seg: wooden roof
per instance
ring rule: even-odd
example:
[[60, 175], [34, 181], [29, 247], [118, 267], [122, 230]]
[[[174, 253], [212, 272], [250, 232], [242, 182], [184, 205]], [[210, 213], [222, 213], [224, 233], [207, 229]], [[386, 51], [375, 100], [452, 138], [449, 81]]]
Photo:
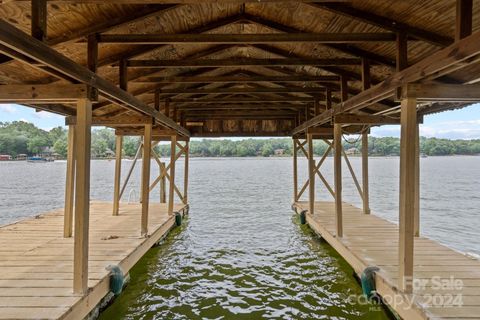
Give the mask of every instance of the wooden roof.
[[[157, 108], [164, 113], [167, 107], [174, 121], [186, 127], [194, 135], [289, 135], [294, 128], [342, 101], [342, 79], [348, 86], [346, 100], [365, 90], [362, 78], [362, 63], [367, 63], [371, 86], [380, 83], [402, 69], [420, 62], [454, 43], [456, 28], [456, 1], [381, 1], [377, 0], [359, 1], [204, 1], [200, 4], [192, 4], [193, 0], [159, 1], [143, 0], [117, 0], [114, 5], [107, 1], [85, 0], [81, 1], [49, 0], [47, 6], [47, 23], [45, 44], [82, 66], [88, 66], [88, 37], [91, 45], [98, 43], [97, 75], [115, 85], [123, 81], [122, 87], [153, 110]], [[26, 59], [15, 61], [4, 47], [0, 46], [0, 52], [7, 54], [0, 57], [0, 84], [63, 84], [73, 81], [63, 74], [58, 74]], [[0, 18], [26, 33], [31, 34], [31, 1], [2, 0], [0, 6]], [[115, 103], [101, 94], [98, 103], [94, 103], [94, 117], [124, 119], [141, 116], [142, 112], [130, 105]], [[480, 65], [472, 64], [467, 68], [456, 68], [430, 78], [440, 83], [461, 84], [476, 80]], [[398, 116], [398, 102], [391, 95], [353, 111], [359, 114], [370, 114]], [[422, 115], [460, 107], [466, 103], [435, 102], [420, 105]], [[35, 107], [69, 116], [75, 115], [75, 103], [31, 105]], [[473, 5], [473, 33], [479, 29], [480, 6]], [[407, 39], [406, 63], [398, 60], [403, 39]], [[121, 70], [125, 70], [126, 80], [122, 80]], [[326, 101], [331, 94], [331, 102]]]

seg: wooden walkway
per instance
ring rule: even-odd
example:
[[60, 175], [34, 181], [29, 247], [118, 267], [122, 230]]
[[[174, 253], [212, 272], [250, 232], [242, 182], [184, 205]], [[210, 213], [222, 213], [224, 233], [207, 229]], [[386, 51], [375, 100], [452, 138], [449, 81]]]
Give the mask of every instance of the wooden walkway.
[[[63, 210], [58, 210], [0, 228], [0, 319], [82, 319], [109, 293], [109, 279], [108, 272], [105, 268], [109, 265], [119, 265], [125, 273], [157, 242], [175, 225], [174, 216], [168, 216], [166, 204], [150, 203], [149, 228], [149, 237], [140, 237], [141, 204], [121, 204], [119, 216], [112, 216], [112, 204], [104, 202], [92, 202], [90, 214], [89, 293], [84, 297], [72, 293], [73, 265], [73, 238], [63, 238]], [[185, 205], [175, 205], [175, 211], [184, 211]]]
[[[313, 230], [322, 236], [354, 269], [358, 275], [368, 266], [376, 266], [381, 269], [376, 276], [377, 291], [384, 298], [391, 301], [390, 305], [405, 319], [480, 319], [480, 261], [471, 258], [429, 239], [421, 237], [415, 239], [414, 267], [414, 279], [417, 279], [414, 286], [413, 294], [406, 295], [397, 291], [398, 251], [398, 226], [377, 216], [363, 214], [362, 210], [347, 203], [343, 203], [344, 234], [343, 238], [334, 237], [335, 231], [334, 202], [316, 202], [314, 215], [307, 214], [307, 222]], [[303, 210], [308, 210], [308, 202], [296, 202], [297, 213]], [[450, 279], [461, 280], [463, 284], [455, 283]], [[425, 281], [423, 286], [419, 281]]]

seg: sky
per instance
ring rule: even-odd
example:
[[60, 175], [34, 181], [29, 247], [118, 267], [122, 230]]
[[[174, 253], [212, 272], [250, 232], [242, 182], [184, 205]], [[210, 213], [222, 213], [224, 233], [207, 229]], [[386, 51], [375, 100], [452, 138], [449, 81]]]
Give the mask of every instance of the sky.
[[[431, 115], [425, 117], [424, 122], [420, 127], [420, 135], [426, 137], [432, 137], [452, 139], [480, 139], [480, 104], [474, 104], [474, 105], [458, 110], [449, 111]], [[65, 122], [64, 117], [56, 114], [45, 112], [36, 112], [34, 109], [22, 106], [10, 104], [0, 104], [0, 122], [23, 121], [30, 122], [47, 131], [58, 126], [64, 126]], [[399, 137], [400, 127], [398, 126], [385, 126], [372, 128], [371, 133], [375, 137]]]

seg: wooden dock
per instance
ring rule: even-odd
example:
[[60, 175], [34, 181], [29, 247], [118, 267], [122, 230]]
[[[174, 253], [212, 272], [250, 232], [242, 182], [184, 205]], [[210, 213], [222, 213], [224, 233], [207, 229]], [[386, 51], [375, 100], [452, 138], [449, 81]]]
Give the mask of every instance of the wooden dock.
[[[86, 294], [74, 294], [72, 289], [73, 271], [74, 237], [65, 238], [63, 234], [64, 210], [58, 210], [0, 228], [0, 319], [82, 319], [92, 311], [109, 292], [109, 273], [105, 268], [110, 265], [118, 265], [126, 274], [152, 246], [164, 237], [175, 224], [175, 215], [168, 215], [168, 204], [151, 203], [147, 238], [141, 236], [141, 204], [121, 204], [118, 216], [112, 216], [112, 203], [102, 202], [92, 202], [90, 209], [90, 230], [88, 276], [88, 290]], [[176, 203], [174, 211], [185, 213], [186, 205]]]
[[[480, 261], [453, 250], [425, 237], [416, 237], [414, 243], [414, 285], [412, 294], [406, 294], [398, 290], [398, 252], [399, 230], [397, 225], [372, 214], [364, 214], [362, 210], [347, 203], [343, 203], [343, 237], [335, 237], [335, 202], [315, 202], [315, 215], [306, 214], [306, 220], [312, 229], [330, 244], [353, 268], [358, 275], [368, 266], [376, 266], [380, 268], [375, 277], [377, 292], [388, 301], [397, 301], [390, 306], [404, 319], [480, 319]], [[294, 204], [297, 212], [308, 210], [308, 202], [301, 201]], [[463, 282], [461, 286], [451, 280]], [[424, 281], [425, 287], [420, 283]], [[457, 302], [463, 304], [457, 306]], [[437, 283], [442, 283], [441, 287]]]

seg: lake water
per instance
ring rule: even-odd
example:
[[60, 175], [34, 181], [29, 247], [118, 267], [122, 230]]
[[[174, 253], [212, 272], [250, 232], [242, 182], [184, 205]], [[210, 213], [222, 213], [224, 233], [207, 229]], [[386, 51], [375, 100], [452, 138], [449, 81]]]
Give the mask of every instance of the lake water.
[[[382, 309], [368, 305], [350, 304], [345, 301], [350, 294], [361, 294], [360, 287], [352, 276], [352, 270], [331, 248], [316, 237], [306, 226], [299, 226], [290, 209], [292, 194], [292, 162], [290, 158], [238, 158], [220, 159], [192, 158], [190, 164], [190, 186], [189, 190], [190, 214], [185, 224], [173, 232], [162, 245], [150, 251], [131, 272], [132, 280], [127, 289], [102, 315], [103, 319], [258, 319], [266, 318], [287, 319], [333, 318], [344, 319], [387, 319]], [[421, 159], [421, 233], [460, 251], [480, 254], [478, 231], [480, 227], [480, 157], [430, 157]], [[0, 225], [63, 206], [65, 162], [34, 164], [15, 162], [0, 162]], [[395, 157], [370, 159], [370, 182], [371, 206], [374, 213], [392, 221], [398, 221], [398, 184], [399, 159]], [[92, 161], [92, 199], [111, 200], [114, 169], [114, 161]], [[360, 206], [361, 202], [350, 176], [344, 166], [344, 200]], [[131, 193], [132, 202], [139, 185], [140, 172], [138, 167], [124, 199]], [[333, 159], [327, 159], [322, 172], [332, 181]], [[317, 195], [320, 199], [331, 200], [329, 194], [318, 182]], [[300, 161], [300, 170], [302, 181], [306, 176], [306, 161]], [[351, 158], [352, 164], [360, 173], [360, 158]], [[183, 165], [180, 161], [177, 173], [182, 178]], [[152, 193], [151, 199], [158, 199], [158, 190]], [[132, 162], [125, 161], [123, 166], [129, 166]]]

